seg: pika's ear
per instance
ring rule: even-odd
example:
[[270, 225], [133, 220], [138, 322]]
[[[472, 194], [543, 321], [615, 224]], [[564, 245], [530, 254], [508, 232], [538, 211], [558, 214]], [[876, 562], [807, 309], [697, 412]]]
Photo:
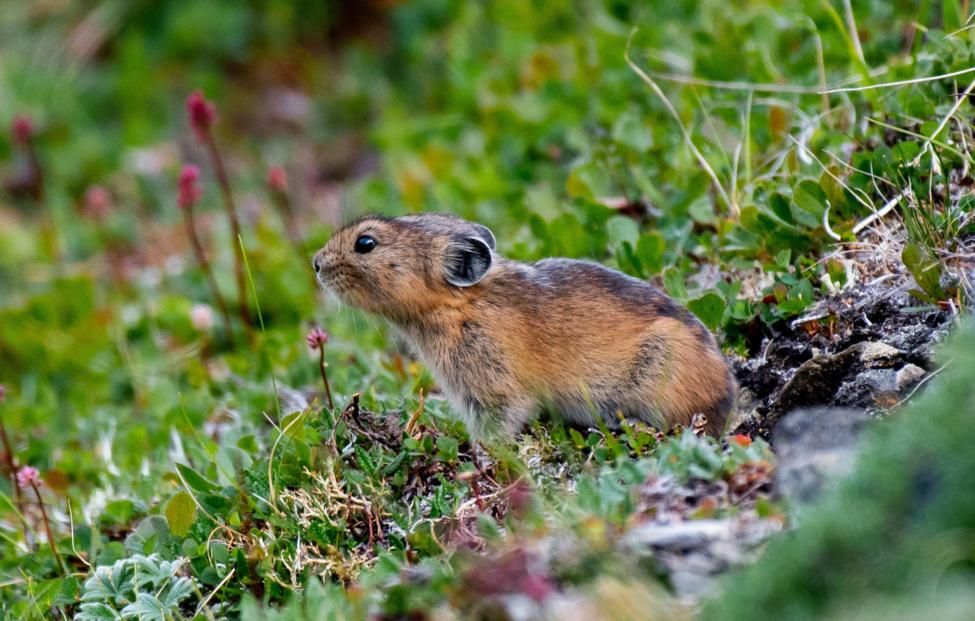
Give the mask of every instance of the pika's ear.
[[496, 250], [496, 239], [492, 231], [485, 226], [475, 223], [471, 223], [475, 231], [475, 235], [487, 244], [492, 251]]
[[446, 250], [445, 257], [445, 278], [449, 284], [459, 287], [469, 287], [481, 281], [491, 267], [493, 260], [492, 248], [480, 237], [462, 237], [452, 241]]

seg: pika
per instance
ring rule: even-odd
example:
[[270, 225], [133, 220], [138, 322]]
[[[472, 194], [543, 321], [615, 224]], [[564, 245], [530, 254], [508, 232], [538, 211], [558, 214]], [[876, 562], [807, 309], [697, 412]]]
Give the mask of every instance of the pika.
[[735, 380], [711, 333], [690, 312], [650, 284], [592, 262], [556, 258], [525, 265], [497, 254], [495, 235], [485, 226], [445, 214], [421, 214], [392, 218], [371, 216], [361, 218], [337, 231], [312, 260], [320, 284], [346, 304], [383, 317], [393, 324], [413, 346], [473, 435], [491, 433], [514, 434], [543, 411], [576, 426], [593, 426], [600, 420], [613, 429], [623, 418], [641, 420], [661, 429], [690, 424], [696, 413], [706, 415], [706, 431], [713, 435], [722, 434], [737, 391]]

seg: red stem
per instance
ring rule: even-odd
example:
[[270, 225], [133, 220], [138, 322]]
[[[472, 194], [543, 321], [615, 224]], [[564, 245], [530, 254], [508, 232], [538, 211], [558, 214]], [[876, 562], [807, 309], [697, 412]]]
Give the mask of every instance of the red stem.
[[243, 252], [240, 245], [241, 235], [241, 229], [228, 178], [223, 161], [211, 131], [208, 127], [205, 131], [205, 142], [212, 161], [225, 208], [231, 226], [232, 238], [235, 261], [235, 275], [237, 284], [239, 312], [246, 328], [249, 332], [252, 326], [248, 309]]
[[5, 461], [4, 465], [14, 483], [13, 484], [14, 496], [15, 504], [19, 512], [23, 515], [23, 509], [22, 500], [19, 487], [15, 480], [18, 469], [14, 459], [12, 448], [4, 425], [0, 419], [0, 441], [2, 443], [5, 454]]
[[62, 573], [67, 575], [67, 571], [62, 558], [57, 548], [52, 532], [51, 532], [49, 519], [41, 495], [37, 486], [33, 482], [30, 484], [36, 496], [41, 513], [46, 534], [51, 550], [55, 558]]
[[273, 189], [271, 191], [272, 197], [272, 201], [280, 213], [289, 237], [294, 244], [300, 247], [302, 243], [300, 234], [298, 230], [296, 221], [290, 200], [286, 192]]
[[334, 409], [333, 401], [326, 372], [326, 365], [324, 357], [324, 346], [319, 346], [320, 354], [320, 370], [326, 393], [329, 409]]
[[233, 335], [232, 326], [228, 309], [213, 274], [202, 244], [197, 234], [193, 215], [192, 206], [188, 205], [183, 209], [186, 229], [199, 266], [204, 273], [214, 299], [224, 319], [228, 339], [233, 343]]

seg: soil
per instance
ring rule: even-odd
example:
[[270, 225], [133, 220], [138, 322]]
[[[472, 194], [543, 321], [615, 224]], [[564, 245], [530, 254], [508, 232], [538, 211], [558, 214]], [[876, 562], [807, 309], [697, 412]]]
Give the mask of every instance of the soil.
[[[904, 287], [890, 288], [857, 286], [821, 301], [801, 318], [778, 327], [774, 336], [766, 339], [758, 356], [733, 361], [733, 369], [742, 389], [734, 433], [769, 438], [773, 427], [782, 415], [795, 408], [817, 406], [854, 407], [880, 414], [904, 399], [937, 366], [932, 351], [948, 334], [954, 318], [952, 312], [932, 306], [921, 306], [908, 295]], [[897, 373], [906, 368], [910, 370], [916, 367], [926, 372], [912, 382], [902, 383]]]

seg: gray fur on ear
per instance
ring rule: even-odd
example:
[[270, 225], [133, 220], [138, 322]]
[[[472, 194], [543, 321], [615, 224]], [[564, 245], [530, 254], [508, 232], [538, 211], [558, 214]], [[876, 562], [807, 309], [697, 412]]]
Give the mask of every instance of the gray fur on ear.
[[478, 237], [487, 244], [492, 251], [496, 250], [496, 239], [492, 231], [488, 228], [482, 225], [476, 223], [472, 223]]
[[[459, 287], [469, 287], [479, 282], [488, 272], [493, 262], [492, 247], [480, 237], [462, 237], [454, 240], [447, 249], [445, 257], [445, 278], [449, 284]], [[490, 230], [484, 229], [490, 234]]]

